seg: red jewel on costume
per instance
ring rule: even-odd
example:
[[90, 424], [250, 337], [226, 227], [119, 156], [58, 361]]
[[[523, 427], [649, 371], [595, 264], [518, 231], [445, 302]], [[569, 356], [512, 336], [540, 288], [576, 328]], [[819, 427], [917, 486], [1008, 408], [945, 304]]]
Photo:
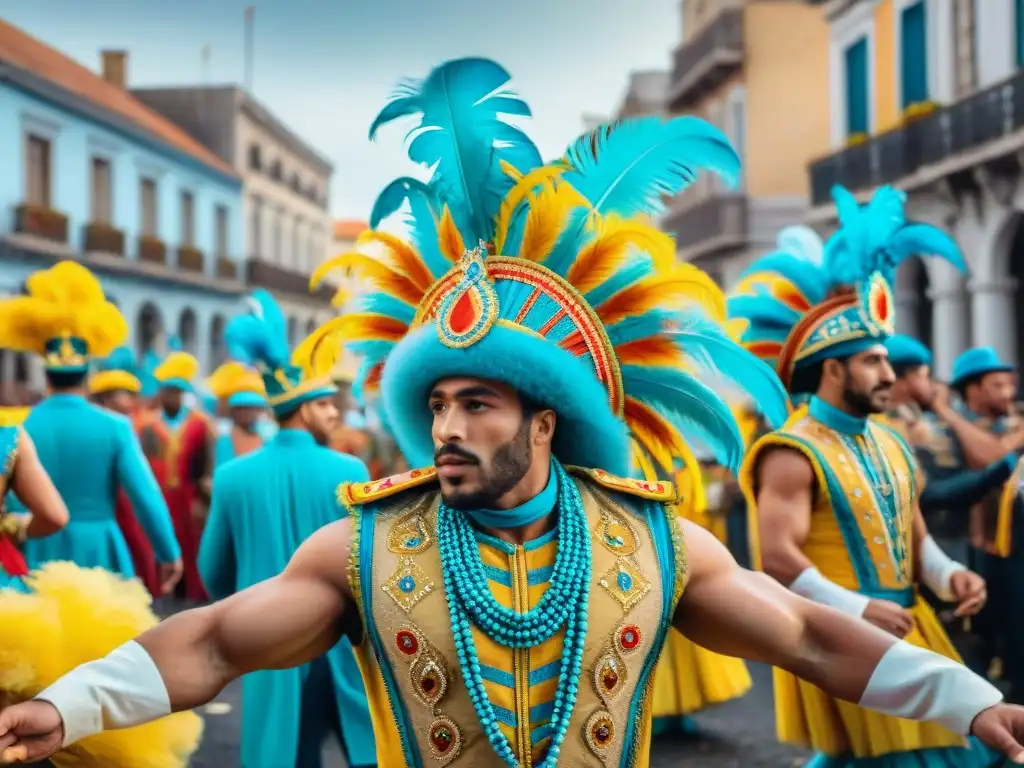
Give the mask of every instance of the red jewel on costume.
[[399, 650], [406, 655], [414, 655], [418, 649], [418, 641], [415, 635], [411, 632], [407, 630], [400, 630], [396, 636], [396, 643]]
[[640, 644], [641, 635], [638, 627], [634, 625], [630, 625], [625, 627], [621, 630], [619, 638], [620, 644], [624, 650], [633, 650]]

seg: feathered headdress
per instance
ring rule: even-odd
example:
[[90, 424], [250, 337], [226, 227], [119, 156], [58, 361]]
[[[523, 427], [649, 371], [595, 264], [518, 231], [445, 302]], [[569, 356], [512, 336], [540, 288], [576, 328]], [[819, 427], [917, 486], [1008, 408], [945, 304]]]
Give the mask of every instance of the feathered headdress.
[[[407, 81], [374, 121], [369, 135], [398, 117], [418, 115], [421, 122], [408, 135], [409, 158], [433, 170], [427, 183], [404, 177], [388, 184], [373, 207], [371, 228], [358, 242], [380, 246], [383, 258], [352, 252], [329, 260], [311, 277], [313, 287], [332, 269], [343, 268], [359, 273], [376, 288], [360, 300], [359, 312], [331, 320], [327, 327], [364, 359], [355, 390], [380, 388], [386, 413], [403, 453], [412, 464], [430, 464], [433, 458], [428, 393], [437, 380], [461, 374], [502, 381], [559, 413], [554, 451], [561, 461], [628, 474], [631, 438], [670, 472], [678, 460], [692, 460], [684, 435], [695, 435], [716, 446], [721, 462], [734, 467], [742, 455], [741, 440], [728, 406], [694, 374], [703, 368], [742, 382], [777, 418], [786, 415], [782, 390], [771, 370], [730, 340], [724, 328], [724, 296], [707, 275], [692, 266], [675, 264], [675, 243], [647, 218], [661, 210], [661, 199], [688, 187], [699, 169], [711, 169], [735, 181], [740, 160], [722, 133], [702, 120], [646, 118], [606, 126], [573, 142], [561, 160], [543, 166], [534, 143], [505, 118], [529, 116], [531, 110], [509, 87], [509, 73], [491, 60], [462, 59], [439, 66], [424, 81]], [[382, 219], [406, 205], [411, 243], [375, 229]]]
[[907, 221], [904, 212], [905, 194], [891, 187], [878, 188], [869, 204], [860, 206], [846, 189], [833, 187], [840, 227], [823, 248], [814, 232], [802, 227], [791, 227], [780, 232], [777, 250], [757, 260], [743, 272], [728, 302], [729, 317], [743, 323], [742, 342], [747, 349], [775, 365], [782, 380], [789, 387], [795, 370], [831, 357], [849, 357], [883, 341], [895, 332], [895, 304], [892, 288], [898, 266], [911, 256], [939, 256], [964, 273], [966, 265], [957, 243], [936, 227]]
[[304, 402], [334, 395], [337, 389], [330, 379], [330, 373], [340, 354], [340, 345], [333, 338], [331, 329], [319, 328], [303, 341], [290, 357], [285, 316], [270, 293], [260, 289], [253, 292], [249, 300], [249, 312], [235, 317], [226, 325], [225, 338], [229, 358], [259, 372], [271, 406], [277, 416], [283, 416], [293, 411]]
[[[153, 375], [160, 388], [177, 389], [188, 392], [193, 391], [194, 380], [200, 375], [200, 364], [194, 356], [184, 351], [176, 350], [170, 352], [154, 370]], [[173, 348], [173, 340], [169, 340], [168, 346]]]
[[257, 370], [237, 361], [229, 360], [218, 367], [205, 382], [207, 389], [215, 402], [226, 399], [228, 407], [235, 408], [254, 407], [261, 408], [267, 406], [267, 393], [263, 378]]
[[95, 371], [90, 377], [88, 387], [90, 394], [97, 395], [121, 390], [137, 394], [142, 391], [142, 384], [140, 380], [134, 353], [130, 347], [122, 346], [115, 349], [108, 357], [96, 362]]
[[97, 278], [86, 268], [77, 262], [64, 261], [30, 276], [26, 282], [27, 295], [0, 300], [0, 347], [39, 355], [43, 357], [47, 370], [56, 373], [86, 373], [91, 357], [105, 357], [128, 337], [128, 325], [116, 306], [107, 300]]

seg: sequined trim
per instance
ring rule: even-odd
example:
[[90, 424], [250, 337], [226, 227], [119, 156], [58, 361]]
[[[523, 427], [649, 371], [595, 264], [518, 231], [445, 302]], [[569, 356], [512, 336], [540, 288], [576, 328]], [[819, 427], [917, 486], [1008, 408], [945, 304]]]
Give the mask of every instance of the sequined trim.
[[348, 566], [348, 583], [364, 627], [368, 626], [368, 618], [365, 614], [362, 596], [360, 568], [360, 557], [362, 510], [358, 507], [348, 507], [349, 517], [351, 521], [350, 536], [350, 550]]
[[427, 467], [412, 470], [375, 481], [362, 483], [343, 483], [338, 486], [336, 493], [340, 505], [348, 507], [353, 505], [373, 503], [395, 495], [406, 490], [427, 484], [436, 478], [436, 467]]
[[610, 714], [603, 709], [591, 715], [584, 727], [584, 739], [594, 754], [604, 761], [607, 759], [609, 748], [614, 742], [616, 735], [615, 726]]
[[664, 503], [675, 503], [678, 499], [677, 490], [673, 484], [665, 481], [650, 481], [619, 477], [600, 469], [592, 469], [575, 466], [571, 466], [566, 468], [571, 474], [587, 477], [606, 489], [624, 493], [631, 496]]
[[685, 590], [688, 579], [688, 571], [684, 536], [681, 527], [672, 510], [666, 507], [664, 511], [667, 519], [674, 556], [675, 570], [673, 601], [673, 609], [677, 606]]

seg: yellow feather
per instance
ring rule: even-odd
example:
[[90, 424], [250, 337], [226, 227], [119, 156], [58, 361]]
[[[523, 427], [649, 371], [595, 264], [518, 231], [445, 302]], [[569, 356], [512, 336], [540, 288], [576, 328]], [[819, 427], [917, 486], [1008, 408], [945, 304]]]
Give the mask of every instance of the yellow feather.
[[671, 269], [675, 261], [675, 243], [672, 237], [637, 219], [624, 219], [616, 215], [597, 217], [593, 224], [597, 235], [580, 251], [567, 276], [568, 281], [583, 294], [606, 281], [622, 265], [633, 249], [649, 254], [657, 271], [661, 272]]
[[499, 166], [504, 173], [515, 182], [519, 181], [523, 178], [523, 174], [510, 163], [500, 158], [499, 162]]
[[371, 340], [397, 342], [408, 332], [408, 325], [384, 315], [369, 313], [358, 313], [340, 316], [329, 320], [304, 339], [296, 348], [292, 356], [292, 364], [302, 368], [306, 378], [329, 375], [341, 358], [343, 347], [348, 343]]
[[333, 308], [340, 309], [342, 308], [347, 304], [351, 297], [351, 291], [343, 287], [337, 289], [334, 296], [332, 297], [331, 304]]
[[194, 356], [184, 351], [176, 351], [170, 353], [153, 372], [154, 378], [161, 382], [171, 379], [182, 379], [186, 381], [193, 381], [200, 374], [200, 364]]
[[688, 264], [682, 264], [665, 273], [646, 278], [615, 294], [595, 309], [598, 316], [605, 325], [611, 325], [627, 317], [640, 315], [656, 308], [676, 308], [689, 304], [696, 304], [702, 307], [714, 321], [725, 322], [725, 297], [723, 292], [706, 273]]
[[373, 257], [359, 252], [350, 252], [329, 258], [316, 269], [310, 279], [310, 290], [315, 289], [327, 274], [334, 269], [351, 270], [375, 285], [381, 290], [415, 307], [424, 296], [424, 290], [418, 287], [407, 277], [397, 272]]
[[528, 212], [518, 257], [538, 263], [542, 263], [549, 257], [565, 227], [571, 213], [578, 205], [578, 195], [575, 190], [567, 185], [558, 185], [550, 181], [544, 184], [538, 193], [528, 195]]
[[438, 240], [441, 253], [453, 263], [457, 263], [462, 257], [466, 249], [463, 238], [456, 225], [447, 204], [443, 208], [442, 216], [438, 225]]
[[[524, 175], [512, 169], [519, 177], [518, 181], [506, 195], [499, 207], [495, 230], [495, 250], [496, 254], [502, 254], [507, 241], [509, 231], [517, 208], [533, 193], [534, 189], [543, 184], [554, 180], [561, 176], [565, 171], [564, 167], [549, 164], [538, 168]], [[506, 173], [512, 176], [508, 169], [502, 166]]]
[[361, 234], [357, 240], [357, 247], [361, 247], [369, 243], [374, 243], [383, 247], [395, 270], [403, 274], [418, 287], [425, 292], [434, 281], [434, 277], [417, 252], [412, 246], [394, 235], [386, 232], [371, 230], [367, 230]]

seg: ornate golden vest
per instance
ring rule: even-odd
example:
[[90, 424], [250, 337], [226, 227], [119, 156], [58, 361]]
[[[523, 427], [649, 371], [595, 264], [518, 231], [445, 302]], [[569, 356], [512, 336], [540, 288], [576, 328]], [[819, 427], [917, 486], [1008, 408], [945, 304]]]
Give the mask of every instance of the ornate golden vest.
[[[813, 409], [797, 411], [783, 428], [760, 439], [747, 455], [740, 479], [751, 509], [756, 512], [755, 470], [763, 450], [779, 445], [797, 450], [809, 460], [817, 479], [817, 491], [804, 553], [824, 576], [845, 588], [910, 606], [914, 600], [911, 534], [913, 502], [916, 493], [914, 461], [909, 447], [892, 428], [870, 419], [862, 434], [847, 434], [813, 417]], [[760, 567], [760, 556], [756, 552], [755, 563]]]
[[[451, 765], [481, 768], [504, 765], [484, 734], [465, 685], [454, 644], [435, 532], [439, 496], [433, 467], [374, 482], [339, 487], [339, 497], [354, 519], [349, 577], [366, 632], [355, 650], [366, 684], [381, 765], [414, 767]], [[648, 765], [651, 686], [654, 668], [686, 581], [682, 539], [669, 505], [677, 500], [672, 484], [617, 478], [601, 471], [568, 468], [579, 488], [592, 536], [592, 567], [583, 668], [571, 722], [559, 754], [559, 763], [575, 768]], [[494, 672], [483, 676], [492, 705], [513, 715], [502, 728], [523, 767], [542, 761], [550, 739], [543, 726], [543, 711], [549, 707], [560, 680], [548, 672], [561, 656], [561, 634], [527, 651], [500, 646], [474, 627], [474, 639], [481, 664]], [[546, 588], [536, 576], [553, 557], [558, 544], [549, 536], [522, 546], [480, 541], [482, 562], [497, 574], [487, 579], [497, 601], [520, 610], [532, 607]], [[507, 569], [501, 569], [501, 545], [507, 548]]]

